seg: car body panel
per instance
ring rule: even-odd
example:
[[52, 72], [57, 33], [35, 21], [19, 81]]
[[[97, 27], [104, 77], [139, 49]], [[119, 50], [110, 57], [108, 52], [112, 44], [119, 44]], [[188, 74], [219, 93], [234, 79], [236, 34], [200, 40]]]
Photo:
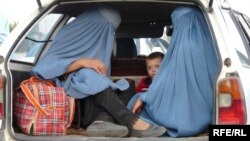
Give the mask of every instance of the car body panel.
[[[250, 78], [250, 67], [242, 63], [239, 58], [239, 54], [237, 54], [236, 50], [239, 50], [248, 57], [248, 52], [246, 49], [244, 52], [245, 47], [244, 40], [242, 40], [242, 36], [236, 22], [233, 20], [230, 7], [226, 6], [223, 0], [186, 0], [185, 2], [190, 3], [197, 2], [201, 6], [204, 11], [209, 27], [214, 39], [220, 59], [220, 71], [217, 80], [214, 84], [216, 89], [214, 89], [214, 101], [213, 124], [219, 124], [218, 118], [218, 85], [221, 79], [225, 78], [231, 75], [238, 74], [241, 81], [242, 87], [244, 91], [245, 100], [247, 115], [247, 119], [246, 124], [250, 124], [250, 94], [250, 82], [248, 78]], [[40, 7], [26, 20], [18, 25], [6, 40], [0, 49], [0, 55], [3, 59], [0, 63], [0, 74], [6, 77], [5, 94], [5, 98], [4, 102], [5, 106], [5, 116], [3, 120], [0, 119], [2, 123], [4, 130], [0, 130], [0, 140], [14, 140], [18, 139], [29, 140], [66, 140], [110, 140], [117, 140], [117, 138], [94, 138], [77, 136], [55, 137], [34, 137], [28, 136], [18, 133], [14, 133], [12, 126], [7, 126], [12, 123], [12, 110], [11, 101], [13, 93], [13, 81], [11, 71], [13, 69], [20, 71], [27, 71], [31, 70], [33, 66], [29, 63], [20, 65], [16, 64], [12, 65], [10, 62], [10, 56], [13, 51], [15, 47], [19, 45], [21, 40], [25, 37], [32, 26], [36, 23], [40, 21], [45, 14], [50, 12], [56, 7], [58, 3], [63, 4], [72, 3], [72, 0], [48, 0], [46, 3], [42, 2]], [[197, 137], [184, 138], [178, 138], [178, 140], [188, 141], [189, 140], [196, 141], [209, 140], [207, 135], [202, 136]], [[176, 139], [167, 137], [160, 140], [167, 140], [171, 141]], [[162, 0], [150, 0], [147, 2], [162, 2]], [[83, 3], [91, 2], [82, 0], [77, 0], [73, 2], [81, 1]], [[104, 0], [97, 0], [92, 2], [107, 2]], [[126, 1], [131, 2], [135, 2], [132, 0], [119, 0], [122, 2]], [[142, 138], [132, 139], [135, 140], [146, 140], [148, 139]], [[157, 140], [160, 138], [151, 138], [147, 140]], [[119, 140], [128, 140], [128, 138], [119, 138]], [[213, 3], [211, 8], [208, 7], [209, 3]], [[229, 59], [230, 65], [226, 64]], [[179, 2], [184, 2], [181, 0], [175, 0]], [[139, 1], [143, 2], [146, 0], [141, 0]]]

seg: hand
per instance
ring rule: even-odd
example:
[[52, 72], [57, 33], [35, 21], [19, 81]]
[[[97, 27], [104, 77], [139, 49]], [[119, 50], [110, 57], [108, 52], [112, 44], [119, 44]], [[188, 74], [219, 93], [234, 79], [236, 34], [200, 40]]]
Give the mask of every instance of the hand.
[[135, 103], [132, 109], [132, 112], [138, 114], [140, 113], [144, 106], [143, 102], [138, 98]]
[[98, 73], [104, 75], [106, 75], [106, 70], [107, 72], [105, 64], [99, 60], [95, 59], [80, 59], [79, 62], [83, 68], [89, 68], [93, 69]]
[[104, 63], [97, 59], [91, 59], [81, 58], [75, 61], [71, 64], [70, 65], [67, 70], [66, 73], [69, 73], [77, 70], [81, 68], [90, 68], [94, 70], [98, 73], [104, 75], [106, 75], [106, 67]]

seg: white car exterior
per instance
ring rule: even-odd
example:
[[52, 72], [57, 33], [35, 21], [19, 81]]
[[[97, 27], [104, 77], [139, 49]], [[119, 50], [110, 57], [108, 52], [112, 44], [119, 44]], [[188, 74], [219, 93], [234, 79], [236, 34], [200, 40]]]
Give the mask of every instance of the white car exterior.
[[[222, 0], [200, 0], [200, 7], [206, 11], [207, 19], [211, 29], [213, 38], [217, 46], [217, 52], [220, 59], [220, 69], [217, 80], [214, 84], [215, 87], [214, 92], [214, 101], [213, 124], [250, 124], [250, 43], [250, 21], [245, 21], [240, 17], [235, 18], [228, 4]], [[13, 121], [12, 111], [13, 79], [12, 73], [9, 72], [13, 68], [17, 70], [27, 72], [32, 69], [32, 66], [28, 64], [24, 64], [20, 65], [16, 64], [14, 66], [10, 63], [11, 55], [16, 46], [20, 45], [19, 41], [23, 41], [23, 37], [27, 35], [30, 28], [27, 28], [31, 24], [35, 24], [34, 18], [40, 19], [52, 10], [43, 11], [38, 8], [27, 20], [20, 24], [18, 26], [11, 34], [0, 48], [0, 140], [8, 141], [13, 140], [59, 140], [92, 140], [94, 138], [69, 136], [63, 137], [35, 137], [25, 136], [21, 134], [16, 134], [12, 126], [12, 119]], [[202, 137], [180, 138], [177, 140], [208, 140], [208, 136], [200, 136]], [[52, 1], [49, 2], [41, 5], [44, 7], [49, 7], [52, 9], [58, 5], [49, 5]], [[146, 1], [168, 2], [169, 1], [145, 0]], [[164, 138], [164, 140], [175, 140], [172, 138]], [[175, 0], [179, 2], [185, 2], [185, 0]], [[98, 0], [95, 2], [101, 2], [106, 0]], [[244, 22], [249, 24], [248, 26], [244, 26]], [[196, 0], [187, 0], [188, 3]], [[98, 138], [98, 140], [106, 140], [103, 138]], [[145, 139], [132, 139], [135, 140], [147, 140]], [[244, 33], [241, 27], [245, 28]], [[239, 22], [243, 22], [241, 26], [240, 26]], [[42, 13], [45, 15], [37, 16]], [[231, 117], [227, 115], [235, 115]], [[158, 140], [155, 138], [151, 140]], [[132, 2], [132, 0], [126, 0]], [[237, 103], [237, 106], [233, 105]], [[226, 109], [228, 111], [222, 111]]]

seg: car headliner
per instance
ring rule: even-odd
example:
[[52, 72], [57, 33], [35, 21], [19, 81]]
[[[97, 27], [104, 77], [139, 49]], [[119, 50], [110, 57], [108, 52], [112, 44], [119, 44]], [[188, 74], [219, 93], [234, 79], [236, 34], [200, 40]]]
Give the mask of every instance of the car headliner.
[[[171, 2], [153, 2], [145, 1], [147, 2], [137, 1], [132, 2], [130, 1], [124, 1], [120, 2], [116, 1], [114, 2], [105, 2], [119, 10], [122, 18], [122, 22], [117, 31], [117, 36], [122, 37], [161, 37], [163, 33], [164, 26], [168, 26], [172, 24], [171, 19], [171, 14], [174, 9], [178, 6], [183, 5], [192, 5], [195, 3], [183, 3], [183, 4]], [[105, 3], [89, 2], [90, 1], [82, 3], [59, 3], [59, 6], [52, 12], [57, 13], [63, 13], [67, 15], [75, 17], [76, 16], [90, 8], [95, 6], [99, 4], [103, 4]]]

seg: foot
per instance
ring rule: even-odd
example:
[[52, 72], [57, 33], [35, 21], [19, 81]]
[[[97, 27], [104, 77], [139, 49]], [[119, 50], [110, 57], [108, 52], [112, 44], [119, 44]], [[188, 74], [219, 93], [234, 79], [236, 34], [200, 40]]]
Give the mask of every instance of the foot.
[[86, 132], [87, 135], [93, 137], [123, 137], [127, 135], [128, 133], [128, 128], [124, 126], [118, 125], [111, 122], [101, 121], [96, 121], [94, 122], [90, 125], [87, 127]]
[[129, 132], [129, 136], [132, 137], [157, 137], [161, 136], [166, 132], [166, 128], [162, 127], [163, 126], [154, 125], [150, 125], [147, 129], [141, 130], [135, 129], [131, 129]]
[[133, 129], [140, 130], [144, 130], [149, 128], [150, 126], [150, 124], [140, 119], [139, 119], [134, 123], [133, 128]]

